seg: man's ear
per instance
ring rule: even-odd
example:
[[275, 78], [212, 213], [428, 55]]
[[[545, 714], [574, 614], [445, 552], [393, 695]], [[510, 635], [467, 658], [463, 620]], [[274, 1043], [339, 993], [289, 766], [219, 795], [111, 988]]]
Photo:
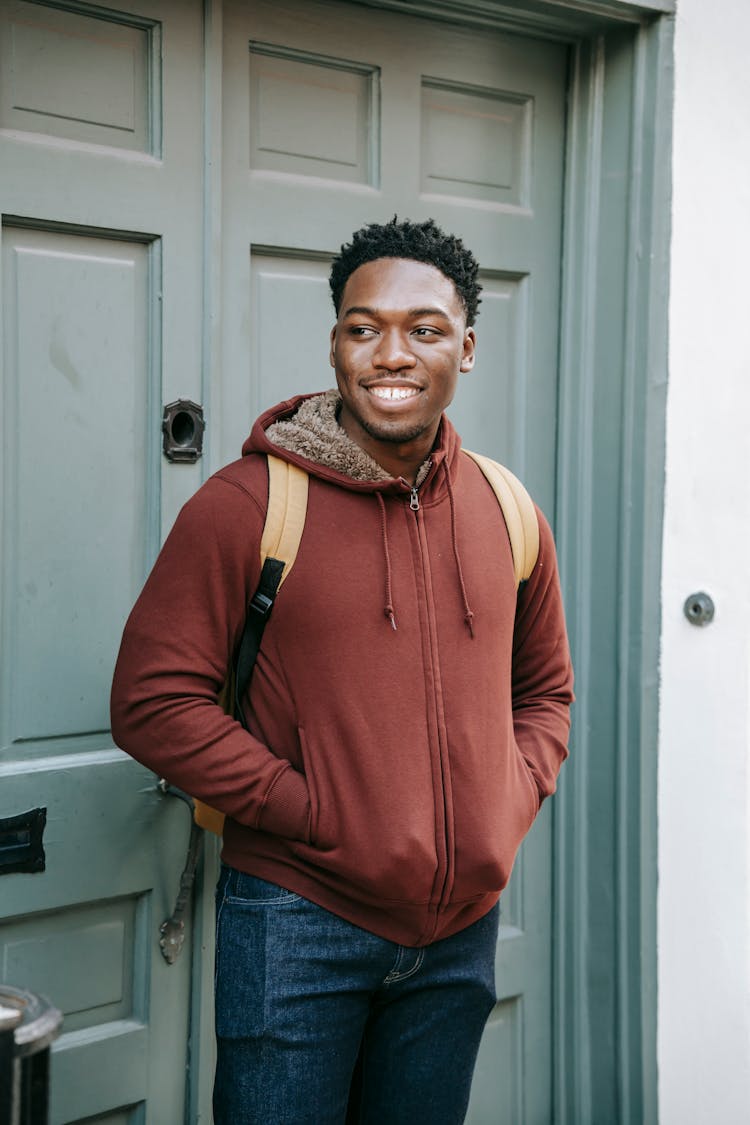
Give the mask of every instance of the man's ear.
[[329, 362], [331, 367], [335, 369], [335, 361], [334, 352], [337, 326], [335, 323], [330, 332], [330, 341]]
[[476, 337], [473, 327], [467, 327], [464, 334], [462, 360], [459, 368], [460, 372], [467, 372], [471, 371], [474, 365], [475, 359]]

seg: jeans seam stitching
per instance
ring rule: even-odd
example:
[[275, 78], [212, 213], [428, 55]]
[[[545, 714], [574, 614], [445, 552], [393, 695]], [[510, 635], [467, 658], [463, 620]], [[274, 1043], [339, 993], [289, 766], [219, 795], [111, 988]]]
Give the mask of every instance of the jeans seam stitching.
[[403, 973], [396, 972], [395, 975], [392, 970], [384, 980], [385, 985], [395, 983], [399, 983], [408, 979], [419, 971], [424, 961], [424, 949], [420, 949], [416, 960], [414, 964], [407, 972]]
[[298, 901], [303, 897], [295, 893], [290, 893], [282, 897], [270, 898], [244, 898], [236, 896], [225, 896], [223, 901], [232, 905], [248, 906], [286, 904], [292, 902]]
[[216, 950], [216, 954], [214, 962], [214, 991], [216, 991], [218, 976], [218, 964], [220, 952], [219, 936], [220, 924], [224, 905], [226, 901], [226, 883], [225, 883], [221, 901], [218, 908], [217, 912], [215, 930]]

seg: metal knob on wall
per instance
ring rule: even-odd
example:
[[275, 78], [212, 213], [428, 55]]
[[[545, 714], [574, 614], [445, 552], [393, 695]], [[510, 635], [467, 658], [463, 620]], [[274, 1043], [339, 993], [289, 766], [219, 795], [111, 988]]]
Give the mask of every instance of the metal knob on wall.
[[686, 618], [693, 626], [705, 626], [713, 620], [715, 612], [714, 603], [710, 595], [704, 592], [697, 592], [689, 596], [686, 600], [683, 607]]

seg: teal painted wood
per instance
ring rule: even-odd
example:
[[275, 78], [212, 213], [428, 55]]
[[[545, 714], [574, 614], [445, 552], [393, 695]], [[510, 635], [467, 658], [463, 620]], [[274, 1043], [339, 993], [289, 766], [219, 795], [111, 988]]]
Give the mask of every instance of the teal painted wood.
[[[251, 417], [288, 394], [332, 385], [327, 340], [333, 316], [327, 282], [329, 252], [367, 220], [432, 215], [479, 251], [486, 285], [480, 318], [478, 366], [460, 389], [450, 411], [468, 445], [490, 451], [514, 467], [554, 518], [560, 246], [567, 49], [554, 44], [518, 40], [346, 8], [318, 10], [291, 3], [225, 4], [223, 226], [226, 233], [222, 289], [225, 299], [221, 401], [224, 407], [218, 462], [235, 457]], [[497, 960], [499, 999], [484, 1042], [469, 1118], [473, 1125], [496, 1119], [529, 1123], [549, 1121], [552, 1111], [551, 1030], [551, 812], [545, 808], [520, 858], [504, 906]], [[329, 90], [324, 76], [346, 66], [353, 74], [363, 61], [379, 67], [381, 142], [379, 193], [363, 188], [357, 129], [373, 118], [355, 98], [352, 113], [319, 114], [302, 137], [297, 124], [319, 95], [309, 79], [310, 67], [318, 66], [317, 83]], [[257, 64], [253, 87], [249, 84], [248, 41], [282, 56], [294, 79], [282, 94], [275, 69], [273, 119], [264, 122], [266, 70]]]
[[370, 7], [395, 10], [467, 25], [500, 29], [569, 41], [587, 37], [628, 24], [637, 24], [676, 10], [676, 0], [645, 0], [638, 2], [623, 0], [411, 0], [350, 0], [350, 2]]
[[[0, 14], [2, 162], [2, 397], [0, 661], [0, 817], [43, 804], [48, 811], [45, 873], [3, 875], [0, 898], [0, 976], [49, 994], [65, 1011], [65, 1024], [52, 1058], [51, 1120], [60, 1124], [85, 1119], [145, 1124], [182, 1120], [186, 1104], [186, 1069], [190, 1018], [190, 944], [178, 964], [169, 968], [158, 951], [159, 925], [174, 905], [190, 825], [184, 806], [157, 795], [152, 775], [113, 747], [108, 730], [109, 685], [121, 627], [165, 530], [200, 479], [199, 469], [168, 467], [160, 456], [161, 398], [199, 397], [201, 329], [201, 157], [193, 138], [203, 102], [193, 76], [201, 71], [201, 3], [155, 0], [146, 17], [74, 4], [5, 3]], [[34, 78], [30, 97], [19, 78]]]
[[[560, 539], [563, 580], [573, 612], [569, 621], [576, 658], [578, 699], [573, 756], [557, 804], [556, 917], [561, 939], [556, 958], [556, 1120], [574, 1125], [610, 1120], [629, 1125], [656, 1122], [655, 1026], [656, 776], [659, 593], [666, 346], [665, 340], [669, 197], [669, 127], [671, 100], [671, 21], [661, 21], [580, 44], [573, 67], [568, 165], [572, 190], [566, 218], [562, 365]], [[592, 590], [592, 598], [574, 597], [574, 590]]]

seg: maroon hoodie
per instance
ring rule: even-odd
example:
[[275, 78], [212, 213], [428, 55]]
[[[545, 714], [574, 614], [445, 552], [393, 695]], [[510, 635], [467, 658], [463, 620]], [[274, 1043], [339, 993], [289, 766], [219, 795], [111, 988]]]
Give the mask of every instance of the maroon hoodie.
[[[127, 623], [112, 688], [112, 727], [117, 745], [170, 781], [225, 813], [224, 862], [288, 888], [372, 932], [401, 944], [420, 946], [458, 931], [488, 912], [508, 881], [515, 854], [566, 757], [572, 678], [553, 540], [541, 513], [539, 562], [517, 598], [508, 535], [496, 498], [477, 466], [463, 454], [452, 424], [443, 417], [429, 468], [416, 496], [404, 480], [363, 481], [272, 445], [264, 432], [275, 420], [291, 416], [303, 399], [293, 399], [260, 417], [243, 449], [243, 458], [216, 473], [183, 508]], [[245, 703], [250, 735], [216, 703], [260, 573], [259, 547], [267, 501], [266, 452], [284, 456], [310, 473], [308, 510], [299, 553], [271, 614]]]

